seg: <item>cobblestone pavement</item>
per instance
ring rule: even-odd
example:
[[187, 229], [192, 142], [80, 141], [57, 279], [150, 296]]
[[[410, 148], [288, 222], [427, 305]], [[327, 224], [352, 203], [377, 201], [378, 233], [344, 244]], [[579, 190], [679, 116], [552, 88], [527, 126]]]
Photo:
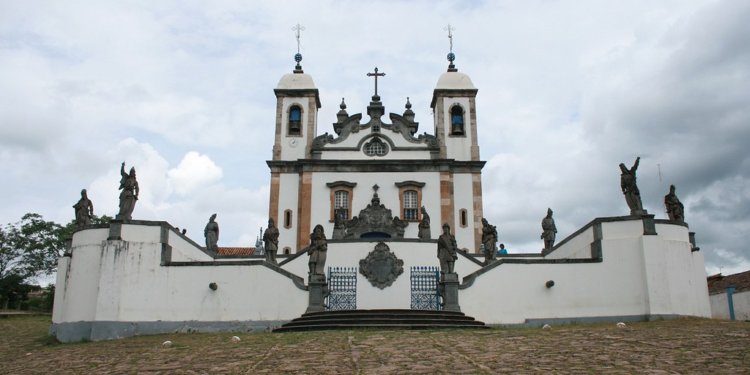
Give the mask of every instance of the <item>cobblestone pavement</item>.
[[[550, 330], [534, 329], [499, 329], [475, 331], [340, 331], [273, 334], [242, 334], [240, 343], [231, 343], [232, 334], [175, 334], [138, 337], [115, 341], [60, 344], [45, 336], [48, 320], [43, 318], [11, 318], [0, 321], [0, 374], [504, 374], [750, 374], [750, 323], [695, 319], [687, 319], [642, 323], [628, 323], [627, 328], [619, 329], [613, 324], [591, 324], [554, 327]], [[174, 344], [167, 349], [160, 345], [170, 339]]]

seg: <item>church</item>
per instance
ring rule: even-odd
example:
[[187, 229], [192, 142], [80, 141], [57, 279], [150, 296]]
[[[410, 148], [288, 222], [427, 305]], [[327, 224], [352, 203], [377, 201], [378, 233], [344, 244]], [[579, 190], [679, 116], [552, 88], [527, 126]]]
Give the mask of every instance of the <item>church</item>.
[[[384, 75], [376, 68], [368, 75], [374, 80], [374, 94], [364, 114], [349, 114], [343, 98], [333, 126], [318, 127], [318, 111], [322, 104], [311, 74], [304, 73], [299, 52], [293, 72], [282, 76], [274, 92], [277, 98], [273, 152], [267, 163], [270, 169], [269, 217], [278, 231], [278, 260], [258, 255], [226, 255], [201, 245], [166, 222], [119, 218], [106, 225], [86, 225], [75, 232], [66, 253], [59, 261], [55, 304], [50, 332], [61, 341], [104, 340], [143, 334], [179, 332], [260, 332], [274, 329], [312, 311], [390, 309], [459, 311], [494, 326], [536, 326], [577, 322], [644, 320], [685, 316], [711, 317], [703, 259], [685, 222], [657, 218], [641, 210], [626, 216], [597, 218], [541, 253], [503, 255], [488, 261], [480, 256], [483, 240], [482, 167], [477, 139], [482, 130], [476, 119], [476, 89], [469, 76], [457, 70], [451, 51], [447, 71], [437, 72], [431, 103], [433, 126], [421, 130], [407, 97], [403, 110], [387, 114], [377, 90], [378, 78]], [[455, 237], [456, 256], [451, 272], [440, 272], [437, 250], [443, 227]], [[319, 226], [326, 243], [325, 273], [317, 275], [309, 265], [313, 229]]]

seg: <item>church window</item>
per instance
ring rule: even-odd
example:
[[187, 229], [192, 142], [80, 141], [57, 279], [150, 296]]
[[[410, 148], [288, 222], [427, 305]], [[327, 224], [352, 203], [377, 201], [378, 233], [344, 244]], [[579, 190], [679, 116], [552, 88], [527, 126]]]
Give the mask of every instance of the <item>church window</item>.
[[365, 154], [369, 156], [385, 156], [388, 152], [388, 146], [383, 141], [378, 138], [373, 138], [371, 142], [364, 144], [364, 150]]
[[466, 209], [461, 209], [459, 214], [460, 218], [460, 226], [463, 227], [467, 227], [468, 225], [468, 213]]
[[353, 190], [357, 183], [345, 181], [338, 181], [325, 184], [331, 189], [331, 193], [330, 197], [331, 201], [330, 222], [334, 222], [336, 213], [340, 213], [343, 219], [347, 220], [351, 219], [351, 210], [353, 194]]
[[284, 247], [283, 250], [283, 254], [287, 255], [291, 254], [291, 248], [289, 247]]
[[334, 209], [335, 213], [340, 213], [345, 221], [349, 219], [349, 209], [348, 205], [349, 199], [349, 191], [340, 190], [335, 192], [335, 200]]
[[297, 105], [293, 105], [290, 109], [289, 113], [288, 126], [288, 135], [298, 136], [301, 135], [301, 107]]
[[284, 213], [284, 228], [291, 228], [292, 224], [292, 211], [287, 209]]
[[451, 135], [465, 135], [464, 126], [464, 112], [462, 106], [456, 105], [451, 108], [450, 112], [451, 116]]
[[422, 204], [421, 200], [422, 196], [422, 189], [426, 184], [418, 181], [408, 180], [410, 181], [398, 182], [394, 184], [399, 188], [399, 193], [401, 204], [401, 219], [407, 221], [421, 221], [421, 209]]
[[405, 220], [410, 220], [414, 221], [418, 219], [418, 214], [419, 210], [418, 203], [418, 195], [417, 191], [412, 190], [408, 190], [404, 192], [404, 212], [403, 216]]

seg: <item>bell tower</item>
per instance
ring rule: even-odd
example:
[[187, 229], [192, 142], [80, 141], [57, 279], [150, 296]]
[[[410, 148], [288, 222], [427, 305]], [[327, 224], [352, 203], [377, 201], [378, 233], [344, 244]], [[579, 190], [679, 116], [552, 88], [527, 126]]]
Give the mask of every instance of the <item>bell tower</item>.
[[[434, 90], [431, 105], [434, 115], [435, 134], [440, 144], [439, 159], [451, 159], [461, 163], [476, 164], [478, 168], [462, 171], [440, 171], [441, 222], [448, 222], [459, 241], [474, 243], [473, 248], [478, 250], [481, 243], [483, 210], [482, 203], [481, 168], [485, 164], [480, 160], [479, 153], [476, 114], [476, 96], [478, 91], [467, 74], [459, 73], [454, 63], [456, 56], [452, 51], [453, 37], [452, 33], [454, 29], [449, 25], [445, 29], [451, 42], [451, 49], [447, 57], [449, 64], [447, 71], [441, 75]], [[466, 192], [463, 194], [455, 194], [456, 191]]]

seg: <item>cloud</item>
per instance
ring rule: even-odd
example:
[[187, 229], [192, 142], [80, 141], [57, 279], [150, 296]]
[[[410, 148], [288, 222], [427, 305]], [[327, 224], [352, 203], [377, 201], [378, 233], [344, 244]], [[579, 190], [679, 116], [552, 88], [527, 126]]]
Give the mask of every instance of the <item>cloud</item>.
[[184, 196], [192, 192], [196, 189], [219, 180], [222, 176], [222, 169], [214, 164], [214, 163], [208, 156], [192, 151], [187, 153], [178, 166], [174, 169], [169, 170], [167, 174], [169, 179], [169, 183], [177, 194]]

